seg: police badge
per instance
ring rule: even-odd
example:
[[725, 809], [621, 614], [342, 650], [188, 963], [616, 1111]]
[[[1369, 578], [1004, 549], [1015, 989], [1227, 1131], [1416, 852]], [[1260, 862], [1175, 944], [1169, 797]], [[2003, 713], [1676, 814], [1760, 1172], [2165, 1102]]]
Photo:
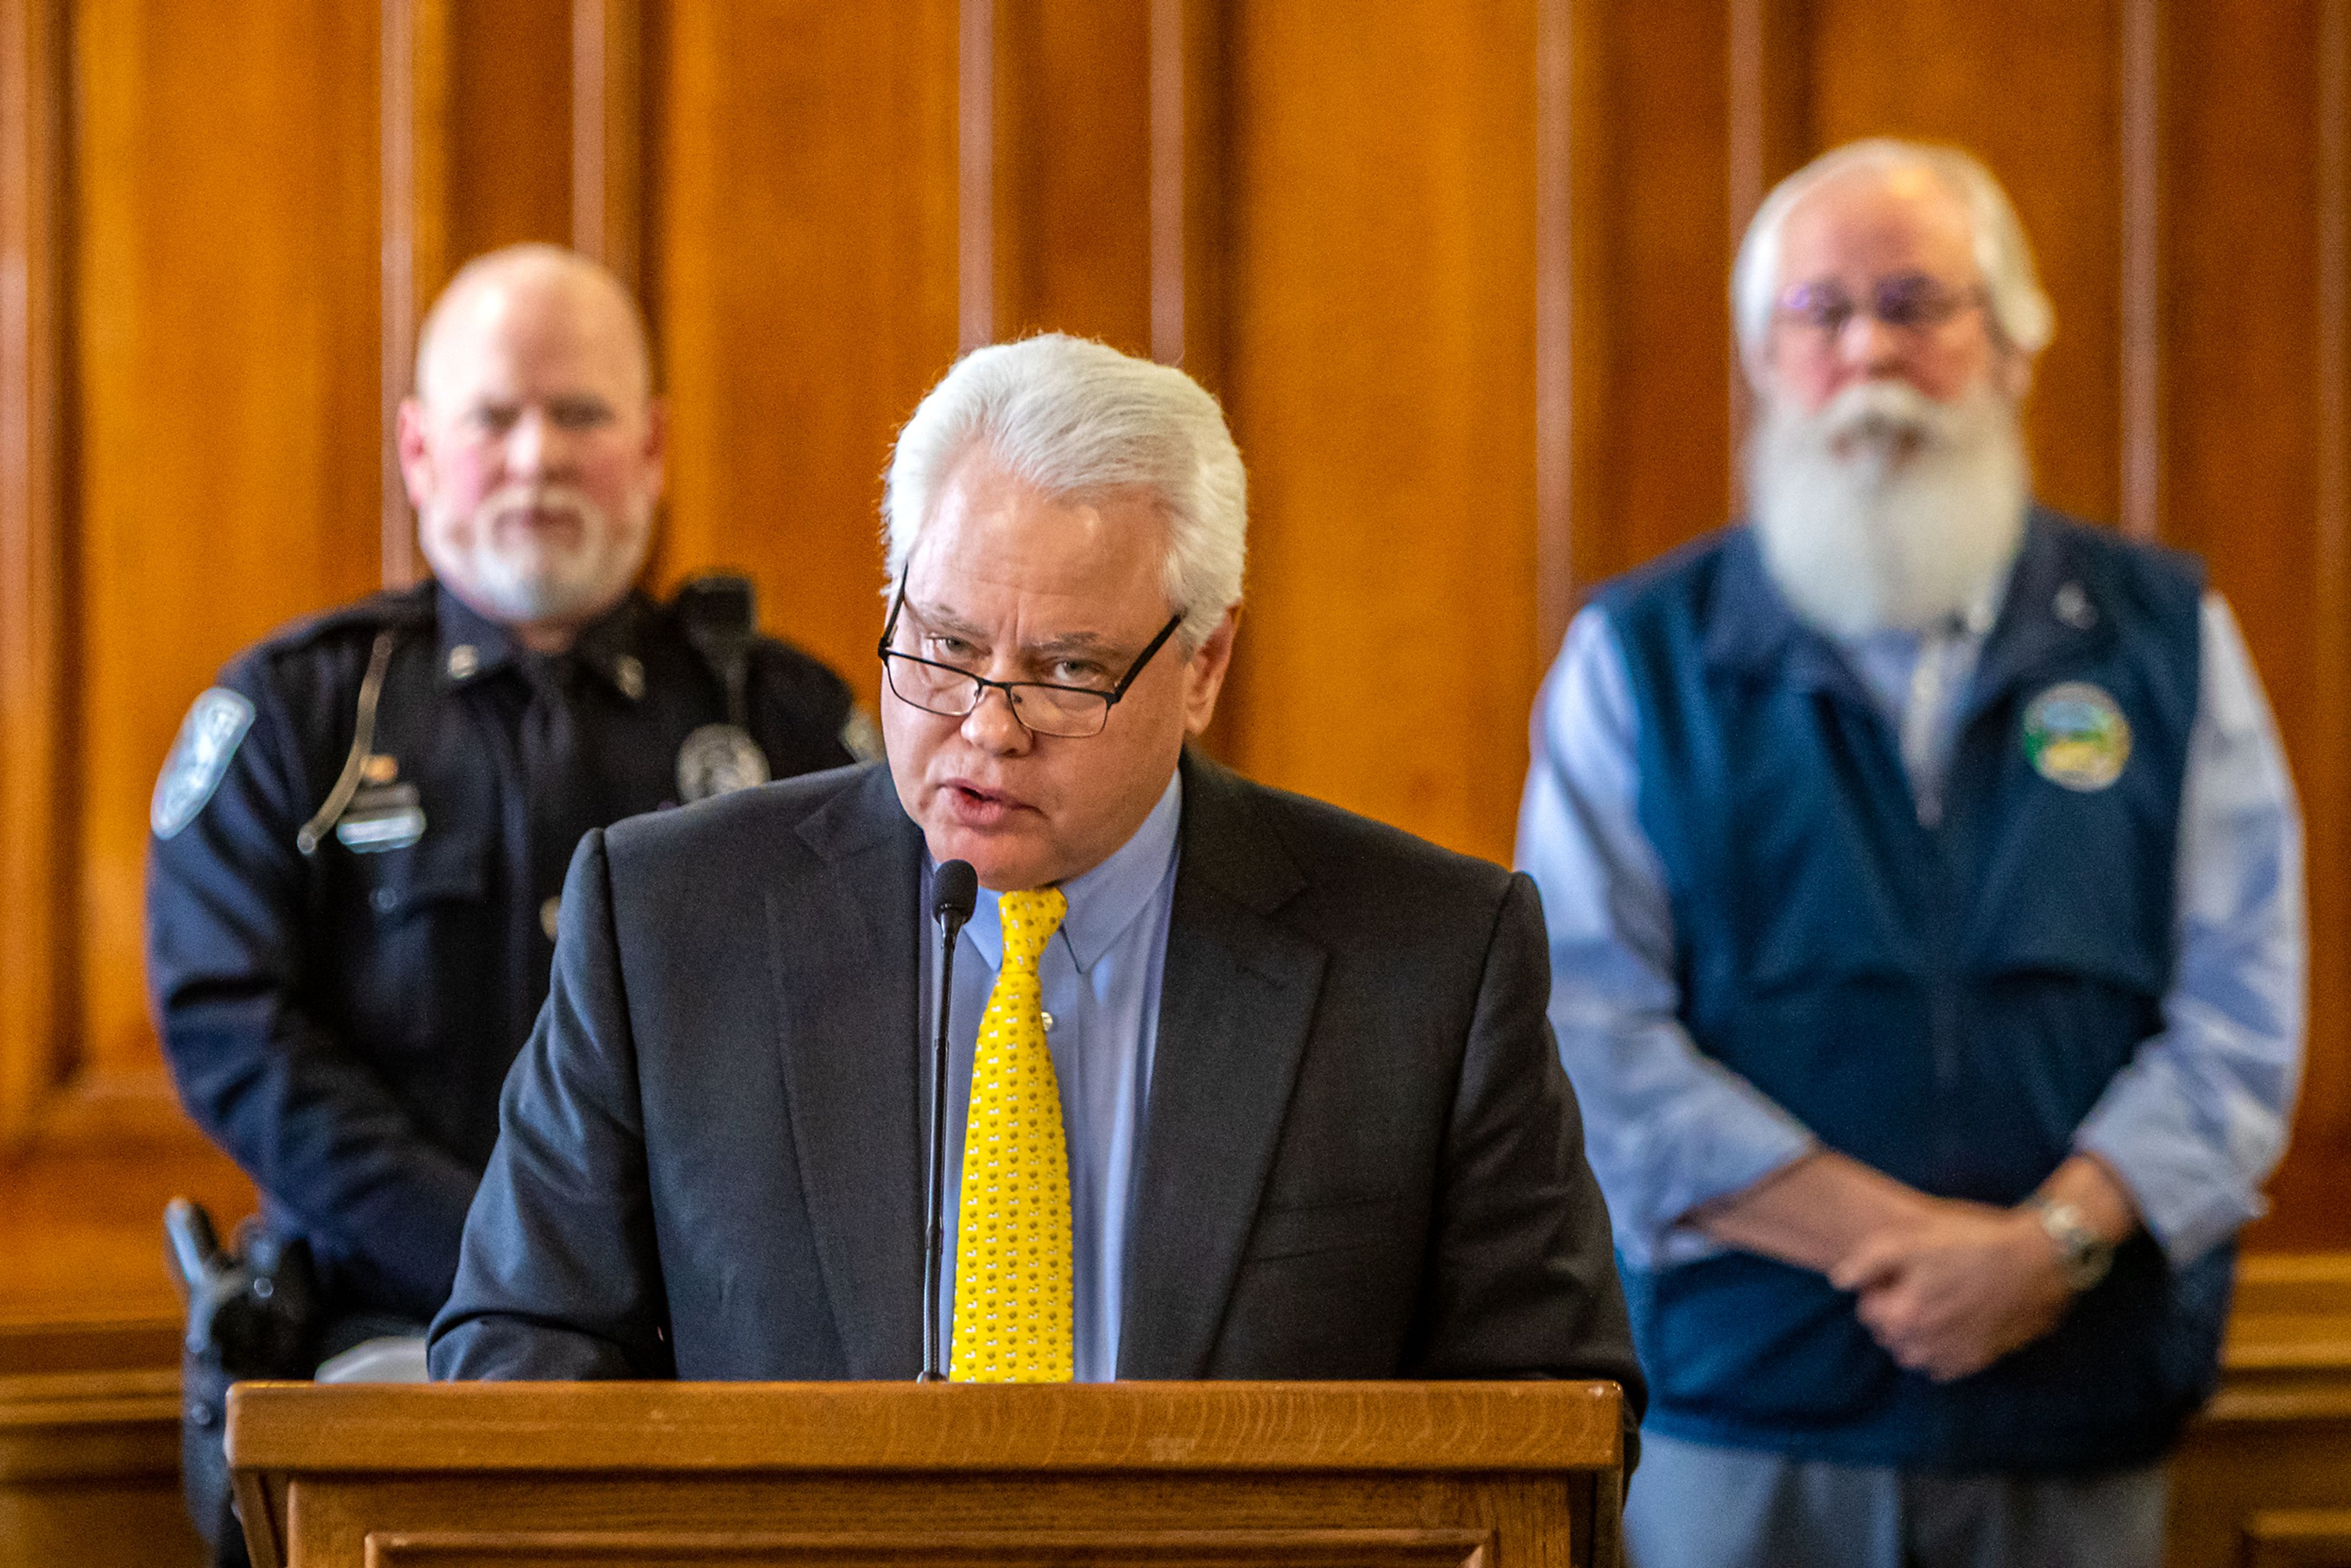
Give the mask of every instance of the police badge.
[[690, 803], [767, 782], [771, 779], [768, 761], [754, 738], [740, 727], [726, 723], [712, 723], [697, 727], [685, 738], [677, 756], [676, 777], [681, 801]]
[[191, 823], [214, 794], [254, 716], [253, 704], [241, 693], [214, 686], [202, 693], [191, 706], [160, 774], [151, 803], [151, 826], [158, 839], [168, 841]]

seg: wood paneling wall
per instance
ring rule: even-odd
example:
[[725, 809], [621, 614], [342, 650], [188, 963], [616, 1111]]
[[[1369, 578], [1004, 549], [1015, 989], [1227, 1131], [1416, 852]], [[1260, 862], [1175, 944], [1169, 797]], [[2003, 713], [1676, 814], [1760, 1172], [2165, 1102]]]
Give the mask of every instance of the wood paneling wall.
[[1232, 7], [1227, 43], [1224, 388], [1252, 478], [1252, 573], [1235, 676], [1238, 714], [1225, 750], [1241, 769], [1506, 861], [1526, 754], [1522, 738], [1540, 667], [1535, 621], [1535, 8], [1386, 4], [1371, 47], [1345, 1], [1266, 0]]
[[[2061, 320], [2029, 413], [2042, 489], [2053, 503], [2201, 550], [2241, 614], [2286, 730], [2311, 820], [2317, 972], [2313, 1060], [2296, 1143], [2260, 1247], [2351, 1247], [2345, 974], [2351, 953], [2351, 0], [1112, 0], [1074, 7], [1033, 1], [298, 0], [256, 9], [131, 0], [0, 0], [0, 1139], [35, 1163], [141, 1139], [140, 1181], [234, 1190], [171, 1113], [141, 1000], [138, 912], [148, 789], [184, 706], [225, 655], [281, 620], [418, 570], [384, 436], [423, 305], [465, 255], [518, 237], [580, 243], [641, 285], [676, 428], [659, 577], [731, 563], [757, 576], [768, 619], [872, 690], [880, 479], [892, 432], [962, 345], [1039, 328], [1072, 329], [1185, 364], [1226, 399], [1253, 475], [1256, 543], [1249, 609], [1217, 747], [1246, 769], [1498, 859], [1510, 852], [1530, 702], [1567, 616], [1588, 586], [1717, 524], [1734, 507], [1740, 408], [1724, 298], [1736, 235], [1769, 183], [1830, 143], [1876, 131], [1951, 139], [1978, 149], [2009, 183], [2035, 240]], [[167, 1305], [147, 1232], [121, 1241], [151, 1284], [139, 1310]]]
[[2351, 5], [2227, 0], [2202, 7], [2161, 7], [2160, 65], [2169, 89], [2150, 136], [2160, 229], [2148, 235], [2160, 305], [2147, 323], [2150, 418], [2137, 459], [2150, 474], [2149, 522], [2164, 538], [2201, 553], [2241, 617], [2290, 749], [2308, 824], [2314, 981], [2310, 1060], [2294, 1149], [2272, 1188], [2276, 1214], [2253, 1234], [2254, 1244], [2274, 1248], [2351, 1245], [2351, 1215], [2342, 1200], [2351, 1173]]
[[742, 567], [759, 580], [765, 621], [811, 648], [870, 694], [878, 682], [872, 645], [879, 629], [879, 500], [891, 437], [925, 389], [952, 362], [957, 349], [957, 13], [945, 1], [866, 8], [797, 0], [771, 5], [647, 7], [664, 65], [654, 91], [654, 224], [645, 249], [658, 259], [663, 368], [673, 413], [670, 507], [661, 568], [667, 576], [719, 561]]
[[154, 1057], [141, 987], [145, 810], [160, 753], [210, 669], [278, 622], [377, 586], [375, 275], [373, 18], [331, 3], [207, 9], [94, 0], [73, 7], [70, 57], [77, 138], [72, 160], [68, 423], [76, 468], [70, 516], [68, 793], [74, 799], [72, 963], [78, 1067], [95, 1081], [152, 1075]]

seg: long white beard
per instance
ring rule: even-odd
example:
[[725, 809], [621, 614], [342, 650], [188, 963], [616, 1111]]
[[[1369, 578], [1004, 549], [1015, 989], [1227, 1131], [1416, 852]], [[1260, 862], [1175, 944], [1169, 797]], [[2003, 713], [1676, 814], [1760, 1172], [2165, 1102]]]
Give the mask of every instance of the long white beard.
[[1890, 629], [1918, 631], [1966, 612], [1991, 592], [2008, 570], [2021, 541], [2029, 497], [2029, 467], [2014, 406], [1985, 382], [1957, 403], [1938, 402], [1905, 382], [1874, 381], [1851, 385], [1815, 413], [1794, 413], [1769, 401], [1748, 445], [1747, 466], [1754, 524], [1767, 570], [1801, 618], [1833, 635], [1850, 638]]
[[[511, 483], [492, 493], [475, 510], [466, 543], [453, 560], [428, 543], [424, 552], [436, 575], [491, 618], [511, 622], [560, 620], [601, 610], [614, 594], [614, 585], [632, 581], [650, 550], [650, 530], [640, 526], [620, 530], [594, 501], [573, 486]], [[499, 516], [516, 510], [569, 511], [580, 518], [579, 542], [568, 545], [532, 536], [501, 538]], [[422, 538], [432, 541], [435, 530], [424, 529]]]

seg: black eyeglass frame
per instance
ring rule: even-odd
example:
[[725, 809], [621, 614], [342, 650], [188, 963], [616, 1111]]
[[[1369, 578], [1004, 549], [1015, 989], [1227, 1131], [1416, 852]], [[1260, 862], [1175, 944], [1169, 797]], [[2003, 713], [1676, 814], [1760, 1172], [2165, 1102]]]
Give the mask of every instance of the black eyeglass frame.
[[[1019, 695], [1022, 688], [1033, 688], [1099, 699], [1102, 703], [1102, 718], [1096, 728], [1079, 735], [1060, 735], [1055, 738], [1092, 738], [1106, 728], [1109, 715], [1153, 658], [1182, 625], [1186, 612], [1179, 610], [1135, 657], [1123, 674], [1109, 690], [1045, 682], [992, 680], [959, 667], [893, 649], [891, 645], [905, 601], [906, 583], [903, 571], [888, 617], [876, 647], [892, 694], [919, 710], [946, 717], [966, 718], [977, 710], [989, 688], [1004, 691], [1011, 716], [1033, 735], [1051, 735], [1055, 732], [1036, 729], [1022, 714]], [[973, 682], [973, 700], [960, 714], [936, 709], [904, 695], [890, 678], [892, 660], [903, 660]]]

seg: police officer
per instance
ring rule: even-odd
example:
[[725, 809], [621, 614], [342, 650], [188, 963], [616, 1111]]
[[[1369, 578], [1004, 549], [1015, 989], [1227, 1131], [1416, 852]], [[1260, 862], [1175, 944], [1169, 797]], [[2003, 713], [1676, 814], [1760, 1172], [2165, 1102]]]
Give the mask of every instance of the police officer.
[[434, 304], [419, 343], [415, 393], [399, 411], [398, 454], [434, 580], [296, 623], [238, 656], [193, 706], [155, 790], [150, 863], [148, 953], [153, 1007], [180, 1094], [193, 1116], [256, 1181], [272, 1239], [307, 1242], [326, 1326], [319, 1355], [384, 1332], [419, 1333], [449, 1290], [466, 1209], [496, 1135], [499, 1085], [546, 996], [559, 897], [571, 849], [587, 828], [742, 785], [852, 762], [865, 724], [841, 679], [808, 655], [753, 633], [747, 584], [705, 580], [664, 606], [635, 591], [663, 480], [664, 434], [640, 318], [625, 289], [593, 263], [550, 246], [521, 246], [476, 258]]

